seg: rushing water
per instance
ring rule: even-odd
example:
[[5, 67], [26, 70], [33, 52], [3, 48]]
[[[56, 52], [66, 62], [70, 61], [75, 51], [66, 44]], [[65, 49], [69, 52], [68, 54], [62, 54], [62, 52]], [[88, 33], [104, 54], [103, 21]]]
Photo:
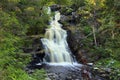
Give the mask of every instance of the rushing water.
[[[56, 11], [55, 14], [55, 16], [51, 18], [50, 24], [50, 28], [46, 29], [45, 38], [41, 39], [42, 42], [45, 49], [45, 55], [46, 53], [44, 60], [45, 62], [54, 63], [62, 63], [64, 62], [73, 63], [74, 61], [72, 57], [71, 52], [69, 48], [66, 40], [67, 36], [67, 32], [63, 29], [61, 27], [63, 26], [58, 22], [60, 19], [60, 12]], [[50, 11], [49, 9], [49, 13], [50, 15]]]
[[[91, 74], [87, 69], [86, 71], [86, 67], [81, 64], [76, 63], [76, 62], [73, 58], [70, 50], [66, 40], [67, 36], [67, 34], [66, 30], [65, 30], [61, 28], [63, 26], [58, 22], [60, 19], [60, 12], [56, 11], [54, 17], [51, 17], [50, 24], [50, 26], [47, 30], [46, 28], [45, 38], [42, 38], [41, 40], [45, 50], [45, 53], [44, 62], [48, 62], [44, 65], [44, 69], [45, 68], [49, 78], [49, 80], [93, 80], [91, 76]], [[51, 14], [51, 11], [49, 7], [48, 12], [48, 14]], [[41, 63], [36, 64], [39, 65], [41, 65]]]

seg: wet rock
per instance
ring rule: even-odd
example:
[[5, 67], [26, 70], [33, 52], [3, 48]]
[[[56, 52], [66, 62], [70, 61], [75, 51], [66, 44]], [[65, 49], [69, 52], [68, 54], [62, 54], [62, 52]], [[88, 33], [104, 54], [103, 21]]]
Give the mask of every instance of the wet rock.
[[105, 80], [105, 79], [99, 76], [95, 76], [95, 80]]
[[97, 67], [93, 67], [93, 69], [91, 71], [95, 78], [95, 80], [110, 80], [110, 74], [112, 70], [113, 69], [107, 68]]
[[30, 69], [29, 69], [25, 71], [29, 74], [35, 73], [34, 72], [34, 70]]
[[58, 11], [61, 7], [61, 5], [56, 4], [51, 6], [50, 7], [52, 11]]
[[25, 46], [22, 50], [25, 52], [23, 53], [30, 53], [34, 50], [31, 48], [25, 48]]
[[97, 67], [92, 68], [95, 70], [96, 70], [100, 69]]
[[93, 66], [93, 63], [87, 63], [88, 66]]
[[49, 78], [45, 78], [45, 80], [52, 80]]
[[104, 68], [105, 71], [109, 73], [113, 70], [109, 68]]
[[68, 16], [62, 15], [61, 14], [60, 23], [64, 23], [66, 20], [66, 22], [72, 19]]
[[55, 65], [46, 65], [46, 67], [45, 68], [50, 79], [55, 80], [73, 80], [77, 79], [81, 80], [81, 70], [80, 72], [81, 68], [80, 70], [81, 66], [82, 65], [74, 66], [69, 65], [65, 66], [63, 66], [57, 65], [59, 66]]
[[72, 80], [72, 78], [73, 77], [69, 76], [65, 79], [68, 80]]

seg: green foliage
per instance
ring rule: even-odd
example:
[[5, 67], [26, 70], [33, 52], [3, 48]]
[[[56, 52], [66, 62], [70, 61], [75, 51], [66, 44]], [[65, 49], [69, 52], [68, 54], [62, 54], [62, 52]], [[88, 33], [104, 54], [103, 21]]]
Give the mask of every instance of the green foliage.
[[[46, 15], [44, 14], [47, 12], [40, 11], [42, 12], [37, 12], [40, 8], [36, 7], [39, 5], [36, 3], [29, 3], [32, 1], [22, 0], [1, 0], [0, 3], [0, 38], [0, 80], [38, 80], [35, 78], [30, 77], [23, 69], [27, 65], [29, 61], [30, 63], [31, 57], [31, 55], [24, 55], [24, 54], [21, 48], [22, 48], [25, 43], [26, 39], [25, 37], [29, 31], [31, 35], [36, 34], [36, 32], [34, 32], [31, 31], [36, 29], [36, 28], [38, 29], [37, 32], [43, 34], [38, 30], [42, 30], [41, 29], [46, 26], [42, 26], [47, 22], [44, 22], [48, 20], [48, 16]], [[25, 1], [29, 2], [27, 4], [29, 5], [25, 5], [26, 3]], [[40, 75], [44, 75], [45, 74], [41, 72]], [[46, 16], [42, 16], [38, 14], [41, 14]], [[42, 79], [46, 77], [44, 76], [43, 76]], [[33, 26], [37, 26], [35, 27], [33, 27]], [[43, 71], [42, 69], [41, 71]]]
[[[118, 0], [0, 0], [0, 79], [3, 80], [40, 80], [38, 79], [44, 80], [46, 76], [44, 70], [36, 70], [34, 74], [28, 75], [23, 69], [28, 62], [30, 61], [31, 57], [30, 55], [22, 55], [24, 54], [21, 48], [27, 46], [28, 48], [31, 43], [32, 45], [32, 39], [28, 38], [26, 38], [27, 36], [38, 35], [43, 35], [46, 27], [50, 27], [47, 24], [51, 15], [48, 15], [45, 7], [51, 6], [52, 5], [57, 4], [61, 5], [61, 13], [64, 14], [72, 14], [70, 13], [75, 12], [80, 16], [76, 21], [76, 28], [86, 37], [81, 40], [81, 41], [83, 45], [82, 49], [87, 50], [91, 55], [91, 57], [93, 61], [95, 60], [97, 65], [106, 67], [113, 68], [112, 70], [114, 70], [110, 74], [110, 79], [113, 80], [118, 80], [119, 75], [120, 77], [120, 72], [118, 68], [120, 67], [120, 48], [119, 50], [120, 44], [120, 25], [119, 20], [120, 22], [119, 16], [118, 18], [120, 11], [120, 1]], [[95, 46], [93, 32], [93, 27], [95, 30], [95, 35], [97, 43]], [[69, 23], [65, 22], [63, 23], [67, 24]]]
[[56, 4], [65, 5], [69, 6], [72, 5], [73, 1], [71, 0], [53, 0]]
[[[74, 26], [77, 26], [77, 30], [78, 30], [82, 33], [81, 36], [84, 36], [82, 40], [81, 38], [82, 47], [79, 48], [85, 50], [86, 50], [88, 54], [87, 57], [88, 55], [91, 59], [91, 61], [101, 63], [97, 66], [101, 66], [110, 68], [114, 68], [112, 72], [110, 74], [110, 80], [118, 80], [119, 78], [120, 73], [119, 69], [120, 65], [120, 48], [120, 18], [118, 18], [120, 11], [118, 7], [120, 6], [120, 4], [119, 6], [120, 1], [116, 0], [82, 0], [74, 0], [74, 4], [71, 6], [75, 6], [71, 8], [74, 10], [72, 11], [76, 10], [75, 11], [80, 17], [76, 20], [77, 24]], [[95, 44], [95, 40], [96, 38], [97, 45]], [[96, 31], [94, 32], [93, 33], [93, 28]], [[93, 34], [95, 34], [95, 38], [94, 36]], [[67, 11], [66, 12], [67, 14]], [[115, 63], [112, 63], [113, 62]]]
[[47, 76], [44, 70], [44, 69], [40, 69], [42, 70], [35, 70], [35, 72], [29, 76], [35, 79], [36, 80], [40, 80], [38, 79], [42, 80], [45, 80], [45, 76], [46, 78]]
[[106, 68], [120, 68], [120, 62], [114, 59], [110, 58], [106, 58], [106, 59], [99, 60], [96, 64], [102, 67], [104, 66]]
[[[24, 35], [25, 27], [23, 28], [22, 24], [21, 26], [20, 24], [16, 17], [17, 16], [13, 16], [6, 13], [2, 11], [0, 11], [0, 15], [3, 15], [1, 16], [0, 17], [1, 24], [0, 27], [0, 34], [1, 32], [0, 37], [0, 73], [1, 71], [0, 78], [2, 80], [22, 80], [24, 79], [19, 79], [21, 76], [18, 77], [19, 73], [22, 75], [23, 72], [22, 69], [25, 65], [26, 62], [27, 64], [29, 60], [30, 62], [30, 59], [26, 56], [25, 58], [20, 56], [21, 51], [19, 50], [21, 49], [19, 49], [22, 44], [22, 39], [18, 36], [23, 35]], [[24, 61], [25, 59], [25, 63]]]
[[10, 66], [5, 70], [2, 72], [1, 80], [32, 80], [31, 76], [30, 78], [29, 75], [25, 74], [27, 73], [25, 72], [21, 69], [18, 68], [11, 65], [12, 66]]
[[[0, 79], [3, 80], [37, 80], [42, 79], [40, 80], [45, 80], [46, 74], [45, 76], [45, 72], [42, 68], [42, 70], [37, 70], [32, 74], [28, 75], [26, 72], [19, 68], [12, 65], [10, 65], [6, 70], [2, 71], [1, 72]], [[22, 64], [21, 63], [21, 65], [22, 65]]]
[[101, 68], [102, 67], [103, 68], [110, 69], [109, 79], [112, 80], [118, 80], [120, 76], [120, 62], [114, 59], [110, 58], [106, 58], [106, 59], [99, 60], [96, 64], [96, 66]]

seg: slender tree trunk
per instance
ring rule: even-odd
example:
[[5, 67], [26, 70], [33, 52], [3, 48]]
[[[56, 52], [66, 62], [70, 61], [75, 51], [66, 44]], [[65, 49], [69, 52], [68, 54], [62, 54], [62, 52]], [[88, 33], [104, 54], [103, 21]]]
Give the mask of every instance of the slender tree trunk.
[[113, 29], [111, 32], [112, 36], [112, 38], [113, 40], [115, 35]]
[[94, 42], [95, 46], [97, 46], [97, 41], [95, 31], [96, 33], [97, 25], [95, 20], [97, 19], [95, 19], [96, 15], [96, 11], [94, 9], [93, 18], [93, 24], [92, 28], [93, 32]]
[[95, 32], [95, 27], [93, 25], [92, 29], [93, 31], [94, 43], [96, 47], [97, 45], [96, 34], [95, 35], [96, 30]]

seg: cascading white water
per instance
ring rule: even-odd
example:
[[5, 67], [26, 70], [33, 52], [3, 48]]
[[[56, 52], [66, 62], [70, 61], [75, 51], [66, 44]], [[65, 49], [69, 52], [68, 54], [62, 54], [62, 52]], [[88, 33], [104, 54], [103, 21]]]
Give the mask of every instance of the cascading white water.
[[[55, 13], [55, 15], [52, 19], [51, 17], [50, 26], [50, 28], [46, 29], [45, 38], [41, 39], [42, 42], [44, 46], [45, 50], [45, 55], [46, 53], [44, 60], [45, 62], [56, 63], [66, 62], [73, 63], [74, 61], [71, 55], [71, 53], [68, 46], [66, 39], [67, 35], [67, 33], [64, 29], [60, 28], [63, 26], [58, 22], [60, 19], [60, 14], [57, 10]], [[50, 15], [50, 11], [49, 9], [49, 13]]]

